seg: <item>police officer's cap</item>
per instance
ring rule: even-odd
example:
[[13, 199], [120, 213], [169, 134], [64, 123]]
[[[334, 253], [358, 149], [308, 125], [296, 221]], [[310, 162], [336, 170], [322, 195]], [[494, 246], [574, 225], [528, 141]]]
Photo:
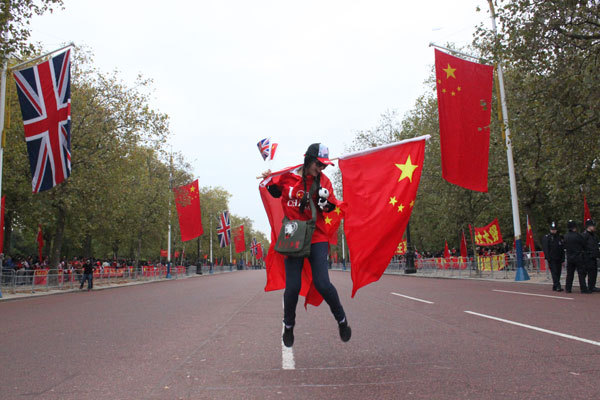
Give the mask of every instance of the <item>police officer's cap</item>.
[[577, 225], [575, 221], [571, 220], [569, 220], [567, 226], [569, 230], [570, 230], [577, 227]]
[[585, 226], [586, 228], [590, 226], [596, 226], [596, 224], [594, 220], [590, 219], [589, 219], [585, 221]]
[[559, 229], [557, 227], [557, 225], [555, 221], [552, 221], [550, 225], [550, 230], [555, 230]]

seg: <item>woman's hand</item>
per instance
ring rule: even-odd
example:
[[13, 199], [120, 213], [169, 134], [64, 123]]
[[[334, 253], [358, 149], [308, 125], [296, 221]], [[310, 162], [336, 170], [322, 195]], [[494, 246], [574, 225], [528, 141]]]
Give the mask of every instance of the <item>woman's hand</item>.
[[270, 174], [271, 176], [271, 171], [270, 169], [268, 170], [263, 172], [261, 175], [263, 179], [267, 178]]

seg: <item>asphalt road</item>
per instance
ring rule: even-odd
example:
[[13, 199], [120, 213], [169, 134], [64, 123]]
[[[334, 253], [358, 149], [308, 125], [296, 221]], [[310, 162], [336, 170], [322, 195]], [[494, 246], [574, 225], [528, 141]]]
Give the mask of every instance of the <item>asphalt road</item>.
[[265, 271], [246, 271], [112, 289], [41, 297], [0, 303], [0, 399], [395, 399], [592, 399], [600, 397], [600, 294], [554, 294], [548, 285], [388, 276], [362, 289], [350, 300], [351, 282], [348, 272], [331, 273], [354, 333], [349, 343], [340, 342], [335, 321], [326, 304], [304, 311], [299, 304], [293, 351], [281, 347], [282, 291], [264, 293]]

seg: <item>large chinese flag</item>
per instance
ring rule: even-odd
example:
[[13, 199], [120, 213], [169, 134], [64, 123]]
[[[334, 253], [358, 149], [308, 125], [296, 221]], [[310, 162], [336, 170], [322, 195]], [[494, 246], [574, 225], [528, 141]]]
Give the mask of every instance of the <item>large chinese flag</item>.
[[[272, 177], [289, 171], [299, 166], [287, 168], [283, 170], [275, 172], [260, 183], [259, 190], [269, 221], [271, 228], [271, 243], [265, 259], [267, 278], [267, 282], [264, 291], [271, 291], [285, 289], [285, 273], [284, 256], [276, 251], [274, 249], [282, 224], [283, 216], [284, 216], [280, 198], [273, 198], [268, 191], [266, 187], [269, 183]], [[312, 271], [308, 259], [305, 259], [303, 267], [301, 289], [300, 294], [305, 297], [305, 307], [309, 304], [316, 306], [320, 305], [323, 299], [314, 286], [312, 279]]]
[[176, 208], [177, 208], [181, 237], [181, 241], [187, 241], [198, 237], [203, 234], [203, 230], [201, 218], [201, 213], [198, 180], [196, 180], [189, 184], [174, 188]]
[[429, 136], [424, 136], [340, 157], [339, 166], [342, 173], [344, 202], [347, 206], [344, 227], [352, 263], [351, 274], [353, 282], [352, 297], [362, 287], [379, 279], [387, 267], [402, 239], [414, 205], [423, 165], [425, 141]]
[[435, 49], [435, 60], [439, 118], [442, 172], [443, 178], [449, 182], [468, 189], [483, 192], [488, 192], [488, 171], [491, 105], [493, 82], [493, 67], [463, 60]]
[[496, 219], [491, 223], [483, 227], [474, 227], [475, 233], [475, 244], [479, 246], [490, 246], [502, 243], [503, 239], [501, 233], [498, 220]]
[[244, 227], [245, 226], [241, 225], [238, 227], [233, 229], [234, 241], [235, 249], [236, 253], [241, 253], [245, 251], [246, 251], [245, 238], [244, 231]]

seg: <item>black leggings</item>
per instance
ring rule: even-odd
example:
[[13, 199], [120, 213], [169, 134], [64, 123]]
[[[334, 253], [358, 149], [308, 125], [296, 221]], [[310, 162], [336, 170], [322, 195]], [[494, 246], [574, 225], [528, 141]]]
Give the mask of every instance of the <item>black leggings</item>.
[[[345, 317], [344, 311], [339, 299], [337, 291], [329, 280], [327, 259], [328, 247], [328, 242], [320, 242], [311, 244], [311, 253], [308, 259], [311, 265], [313, 282], [315, 287], [330, 307], [332, 313], [338, 322], [342, 321]], [[295, 326], [296, 308], [301, 287], [301, 280], [304, 258], [292, 257], [286, 257], [285, 261], [286, 283], [286, 287], [284, 293], [284, 324], [288, 326]]]

